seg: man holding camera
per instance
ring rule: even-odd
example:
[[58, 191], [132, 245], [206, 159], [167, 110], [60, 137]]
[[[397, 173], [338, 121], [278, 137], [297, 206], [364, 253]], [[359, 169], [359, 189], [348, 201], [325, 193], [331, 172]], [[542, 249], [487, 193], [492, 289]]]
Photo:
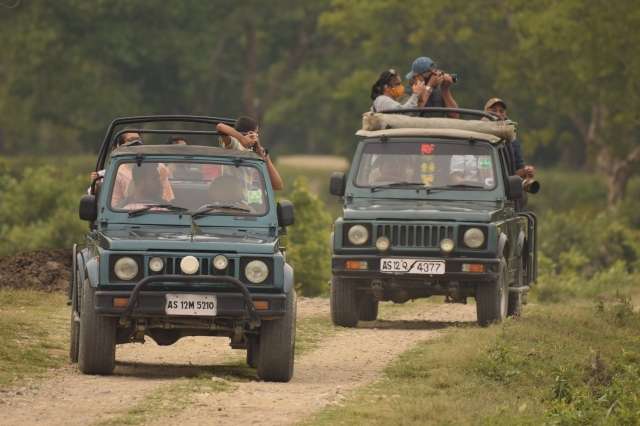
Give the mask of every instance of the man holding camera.
[[[516, 171], [515, 173], [524, 179], [532, 179], [535, 174], [535, 167], [531, 165], [526, 165], [524, 161], [521, 144], [517, 139], [511, 142]], [[495, 97], [488, 100], [485, 105], [484, 110], [493, 114], [501, 120], [508, 120], [507, 111], [507, 106], [504, 100]]]
[[259, 135], [259, 127], [257, 121], [250, 117], [243, 116], [238, 118], [234, 128], [223, 123], [217, 124], [216, 129], [222, 136], [220, 141], [222, 146], [228, 149], [245, 150], [251, 150], [264, 159], [271, 181], [274, 190], [281, 190], [285, 187], [282, 179], [271, 159], [268, 150], [261, 145]]
[[[419, 106], [424, 107], [439, 107], [458, 108], [458, 105], [454, 98], [450, 89], [451, 85], [456, 81], [455, 75], [450, 74], [438, 69], [434, 61], [430, 57], [423, 56], [415, 59], [412, 64], [411, 71], [405, 76], [412, 84], [417, 80], [421, 80], [425, 82], [426, 87], [425, 94], [420, 101]], [[459, 113], [447, 113], [451, 118], [459, 118]]]

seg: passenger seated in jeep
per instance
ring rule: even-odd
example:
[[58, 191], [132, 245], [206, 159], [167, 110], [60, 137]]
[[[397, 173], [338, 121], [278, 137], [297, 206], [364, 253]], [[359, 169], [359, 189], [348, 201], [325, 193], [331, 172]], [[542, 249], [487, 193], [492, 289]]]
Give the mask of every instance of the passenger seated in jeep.
[[121, 165], [118, 171], [119, 174], [126, 169], [131, 173], [131, 179], [127, 189], [127, 195], [121, 200], [115, 199], [115, 192], [112, 198], [112, 206], [128, 210], [133, 210], [143, 207], [148, 204], [162, 204], [171, 201], [163, 198], [163, 187], [159, 170], [156, 163], [143, 164], [139, 166], [135, 165]]
[[208, 192], [209, 196], [209, 200], [213, 203], [228, 204], [251, 211], [250, 205], [247, 201], [246, 193], [241, 180], [234, 176], [230, 175], [224, 175], [215, 179], [209, 186]]
[[452, 155], [450, 163], [449, 185], [465, 185], [476, 186], [486, 188], [492, 188], [495, 182], [491, 157], [487, 155]]

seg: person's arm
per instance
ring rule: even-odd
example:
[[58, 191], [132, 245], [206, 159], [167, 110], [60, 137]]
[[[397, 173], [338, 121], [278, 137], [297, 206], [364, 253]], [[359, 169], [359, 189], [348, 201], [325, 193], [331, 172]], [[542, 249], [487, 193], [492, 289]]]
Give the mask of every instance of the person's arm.
[[216, 130], [222, 134], [233, 137], [239, 141], [245, 148], [249, 149], [253, 146], [254, 142], [252, 140], [236, 130], [236, 129], [226, 124], [222, 123], [218, 123], [216, 126]]
[[256, 153], [265, 161], [271, 182], [272, 186], [274, 190], [281, 190], [285, 187], [282, 179], [280, 175], [272, 161], [266, 149], [260, 144], [259, 139], [256, 139]]
[[[444, 74], [442, 84], [442, 96], [445, 106], [449, 108], [458, 108], [458, 105], [454, 98], [450, 89], [451, 84], [453, 84], [453, 78], [448, 74]], [[460, 118], [459, 113], [449, 113], [450, 118]]]

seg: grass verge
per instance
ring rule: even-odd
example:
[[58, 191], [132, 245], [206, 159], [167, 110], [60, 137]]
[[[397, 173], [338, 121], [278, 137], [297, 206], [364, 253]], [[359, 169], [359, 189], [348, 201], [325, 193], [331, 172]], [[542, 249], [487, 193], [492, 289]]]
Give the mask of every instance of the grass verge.
[[634, 311], [628, 297], [601, 300], [594, 305], [554, 305], [529, 307], [523, 318], [488, 328], [456, 329], [437, 340], [422, 343], [404, 354], [386, 369], [384, 379], [357, 392], [343, 404], [322, 411], [309, 422], [314, 425], [355, 424], [505, 424], [638, 424], [640, 420], [640, 314]]
[[66, 305], [66, 297], [58, 293], [47, 293], [35, 291], [1, 289], [0, 294], [0, 350], [0, 387], [4, 387], [12, 384], [19, 379], [41, 375], [49, 369], [62, 366], [67, 360], [67, 349], [69, 318], [69, 311]]

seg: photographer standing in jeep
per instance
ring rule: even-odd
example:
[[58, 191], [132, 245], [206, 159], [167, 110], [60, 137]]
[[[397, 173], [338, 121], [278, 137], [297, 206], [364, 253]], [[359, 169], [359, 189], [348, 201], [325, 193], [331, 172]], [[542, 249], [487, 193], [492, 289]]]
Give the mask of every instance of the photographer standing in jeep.
[[[413, 85], [416, 81], [423, 80], [426, 86], [426, 92], [421, 107], [439, 107], [458, 108], [458, 105], [454, 98], [450, 88], [452, 84], [456, 81], [455, 75], [450, 74], [438, 69], [435, 62], [429, 57], [423, 56], [415, 59], [412, 64], [411, 71], [405, 76]], [[459, 113], [449, 113], [448, 115], [453, 118], [459, 118]]]

